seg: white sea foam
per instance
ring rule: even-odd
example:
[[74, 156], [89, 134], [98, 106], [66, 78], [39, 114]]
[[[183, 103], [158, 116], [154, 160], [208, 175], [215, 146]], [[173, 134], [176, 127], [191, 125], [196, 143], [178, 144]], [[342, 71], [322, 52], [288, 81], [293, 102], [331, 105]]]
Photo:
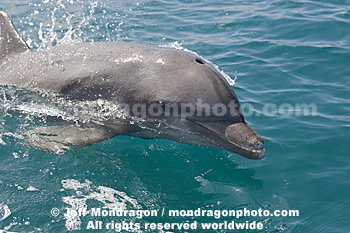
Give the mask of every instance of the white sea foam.
[[40, 191], [38, 189], [32, 186], [30, 186], [25, 190], [28, 191]]
[[2, 203], [0, 203], [0, 222], [2, 221], [11, 215], [11, 212], [8, 206]]
[[[63, 202], [70, 205], [70, 209], [78, 211], [79, 209], [90, 208], [95, 208], [96, 206], [87, 206], [87, 200], [95, 200], [103, 204], [102, 208], [112, 210], [127, 210], [128, 208], [137, 209], [141, 209], [141, 207], [136, 200], [128, 196], [123, 192], [116, 190], [112, 188], [103, 186], [95, 187], [90, 180], [86, 180], [82, 183], [77, 180], [73, 179], [66, 180], [62, 180], [61, 182], [64, 190], [72, 190], [76, 192], [70, 196], [63, 197]], [[66, 213], [64, 215], [66, 229], [70, 231], [75, 230], [81, 230], [81, 225], [82, 221], [80, 216]]]

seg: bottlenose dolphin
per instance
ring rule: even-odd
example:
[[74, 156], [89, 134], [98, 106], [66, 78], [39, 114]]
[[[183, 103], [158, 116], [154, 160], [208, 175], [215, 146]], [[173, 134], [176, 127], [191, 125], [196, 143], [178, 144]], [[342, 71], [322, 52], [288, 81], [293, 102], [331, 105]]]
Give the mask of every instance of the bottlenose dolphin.
[[52, 151], [87, 145], [121, 135], [135, 136], [147, 139], [161, 138], [188, 144], [220, 148], [243, 156], [250, 159], [261, 159], [265, 154], [264, 143], [262, 139], [244, 120], [237, 97], [225, 78], [210, 64], [198, 55], [174, 49], [134, 43], [118, 42], [107, 42], [63, 44], [42, 51], [32, 51], [18, 33], [9, 18], [4, 12], [0, 12], [0, 85], [20, 88], [54, 94], [67, 100], [77, 102], [94, 102], [121, 107], [122, 116], [117, 114], [101, 121], [79, 122], [66, 121], [62, 124], [34, 128], [27, 133], [29, 143], [37, 148]]

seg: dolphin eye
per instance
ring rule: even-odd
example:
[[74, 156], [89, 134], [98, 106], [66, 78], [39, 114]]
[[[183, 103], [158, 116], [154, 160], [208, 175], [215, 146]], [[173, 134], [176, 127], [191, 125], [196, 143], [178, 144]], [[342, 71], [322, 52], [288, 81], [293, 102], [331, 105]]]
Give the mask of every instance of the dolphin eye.
[[196, 58], [195, 61], [200, 64], [205, 64], [205, 63], [202, 59], [198, 58]]

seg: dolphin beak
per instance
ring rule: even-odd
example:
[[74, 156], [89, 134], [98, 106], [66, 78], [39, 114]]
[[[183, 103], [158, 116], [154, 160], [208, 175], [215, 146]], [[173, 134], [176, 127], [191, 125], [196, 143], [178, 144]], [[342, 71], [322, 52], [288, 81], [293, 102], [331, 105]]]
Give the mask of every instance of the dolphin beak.
[[197, 120], [196, 124], [201, 126], [209, 130], [212, 136], [208, 138], [210, 138], [215, 147], [223, 149], [240, 155], [249, 159], [257, 160], [263, 158], [265, 154], [264, 142], [260, 135], [255, 132], [247, 123], [241, 122], [233, 123], [229, 121], [207, 122], [198, 122]]
[[265, 153], [264, 142], [260, 135], [255, 132], [251, 127], [244, 122], [239, 122], [241, 123], [236, 123], [228, 126], [225, 131], [225, 138], [230, 142], [239, 147], [239, 152], [236, 152], [239, 154], [250, 159], [260, 159], [264, 157]]

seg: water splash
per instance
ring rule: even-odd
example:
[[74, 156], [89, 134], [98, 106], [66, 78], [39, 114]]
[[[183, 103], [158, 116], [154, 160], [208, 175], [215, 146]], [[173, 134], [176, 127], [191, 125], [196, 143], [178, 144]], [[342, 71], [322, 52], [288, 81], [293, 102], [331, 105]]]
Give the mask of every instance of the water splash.
[[139, 121], [139, 118], [133, 118], [126, 113], [122, 106], [117, 103], [112, 103], [105, 100], [99, 99], [92, 101], [80, 101], [70, 100], [53, 93], [49, 93], [32, 91], [15, 87], [0, 87], [0, 104], [0, 112], [2, 112], [4, 116], [11, 111], [16, 111], [28, 116], [31, 116], [40, 118], [41, 122], [46, 123], [47, 117], [54, 117], [59, 118], [65, 121], [70, 121], [82, 123], [93, 123], [100, 124], [103, 122], [110, 120], [119, 119]]
[[133, 3], [126, 9], [121, 8], [113, 9], [113, 13], [108, 7], [111, 3], [107, 1], [97, 0], [93, 1], [75, 0], [60, 0], [56, 1], [44, 0], [29, 3], [34, 9], [30, 15], [20, 21], [24, 25], [29, 26], [29, 30], [21, 32], [27, 43], [31, 48], [42, 50], [48, 49], [56, 45], [71, 43], [103, 41], [120, 41], [127, 37], [122, 35], [122, 27], [129, 14], [133, 11], [133, 8], [138, 7], [139, 3]]

